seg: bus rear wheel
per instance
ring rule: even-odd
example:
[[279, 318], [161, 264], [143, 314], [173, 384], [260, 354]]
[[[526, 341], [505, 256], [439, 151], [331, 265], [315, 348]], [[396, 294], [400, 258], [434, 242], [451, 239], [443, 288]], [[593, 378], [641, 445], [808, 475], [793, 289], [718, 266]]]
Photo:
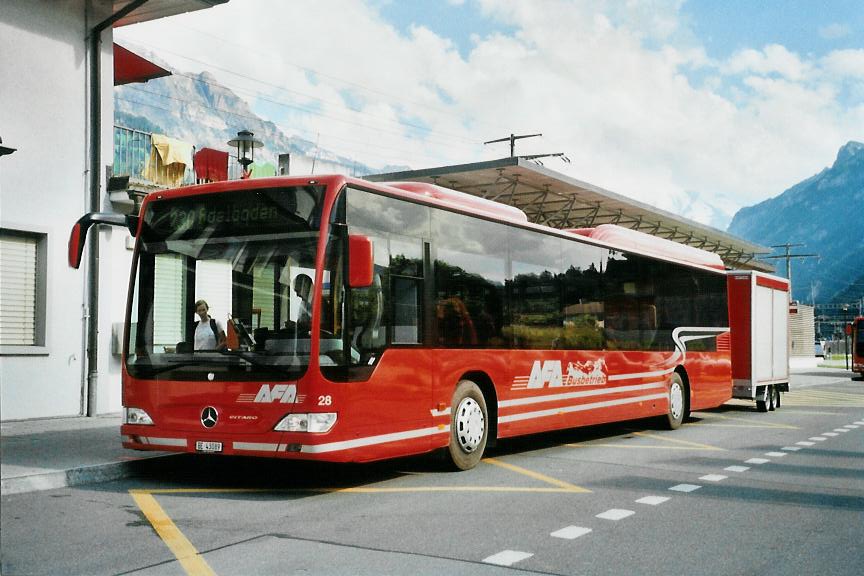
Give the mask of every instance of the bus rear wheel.
[[687, 390], [680, 375], [673, 372], [669, 389], [669, 408], [666, 418], [666, 424], [668, 428], [673, 430], [681, 427], [688, 411], [688, 399]]
[[460, 470], [468, 470], [476, 466], [481, 459], [486, 446], [489, 427], [487, 406], [483, 395], [479, 387], [473, 382], [469, 380], [461, 380], [455, 389], [451, 405], [452, 409], [450, 437], [448, 453], [453, 466]]

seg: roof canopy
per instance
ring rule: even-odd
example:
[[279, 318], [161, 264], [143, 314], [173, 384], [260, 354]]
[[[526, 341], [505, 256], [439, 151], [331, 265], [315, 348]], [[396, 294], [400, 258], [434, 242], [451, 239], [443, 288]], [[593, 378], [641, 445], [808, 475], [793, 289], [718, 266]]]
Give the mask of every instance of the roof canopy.
[[[117, 27], [144, 22], [189, 12], [210, 8], [216, 5], [225, 3], [229, 0], [146, 0], [128, 14], [118, 19], [112, 26]], [[112, 0], [113, 11], [116, 15], [133, 2], [133, 0]]]
[[372, 175], [364, 178], [373, 181], [412, 181], [429, 182], [488, 199], [512, 205], [524, 211], [532, 222], [563, 229], [595, 227], [602, 224], [615, 224], [716, 253], [730, 268], [750, 268], [773, 271], [773, 267], [755, 260], [758, 254], [772, 252], [769, 248], [745, 240], [716, 229], [676, 215], [548, 169], [521, 157], [510, 157], [499, 160], [411, 171]]

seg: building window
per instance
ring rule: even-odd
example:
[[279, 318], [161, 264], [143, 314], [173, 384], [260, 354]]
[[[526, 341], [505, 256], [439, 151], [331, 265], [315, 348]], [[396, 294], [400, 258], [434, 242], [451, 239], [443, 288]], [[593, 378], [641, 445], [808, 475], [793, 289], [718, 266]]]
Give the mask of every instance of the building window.
[[46, 235], [42, 234], [8, 229], [0, 229], [0, 348], [5, 353], [13, 353], [26, 347], [45, 347], [45, 323]]

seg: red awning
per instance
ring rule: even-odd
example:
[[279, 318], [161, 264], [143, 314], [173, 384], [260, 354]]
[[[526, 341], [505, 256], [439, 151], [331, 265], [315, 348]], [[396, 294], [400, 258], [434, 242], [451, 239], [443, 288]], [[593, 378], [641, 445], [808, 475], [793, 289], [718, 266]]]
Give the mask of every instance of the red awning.
[[170, 75], [172, 73], [119, 45], [115, 43], [113, 44], [114, 58], [114, 84], [115, 86], [139, 82], [145, 82], [151, 79]]

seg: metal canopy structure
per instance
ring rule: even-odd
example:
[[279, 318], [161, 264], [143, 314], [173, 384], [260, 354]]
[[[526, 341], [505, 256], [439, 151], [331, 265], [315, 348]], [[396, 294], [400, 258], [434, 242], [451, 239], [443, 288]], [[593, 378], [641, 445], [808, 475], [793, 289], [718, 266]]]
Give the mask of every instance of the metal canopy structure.
[[642, 203], [543, 167], [523, 157], [507, 157], [499, 160], [410, 171], [370, 175], [364, 178], [376, 182], [399, 181], [415, 181], [432, 183], [469, 194], [515, 206], [526, 213], [530, 221], [559, 229], [596, 227], [601, 224], [615, 224], [698, 248], [717, 253], [728, 267], [736, 269], [755, 269], [773, 272], [773, 267], [757, 260], [757, 255], [771, 252], [770, 248], [755, 244], [713, 228]]

